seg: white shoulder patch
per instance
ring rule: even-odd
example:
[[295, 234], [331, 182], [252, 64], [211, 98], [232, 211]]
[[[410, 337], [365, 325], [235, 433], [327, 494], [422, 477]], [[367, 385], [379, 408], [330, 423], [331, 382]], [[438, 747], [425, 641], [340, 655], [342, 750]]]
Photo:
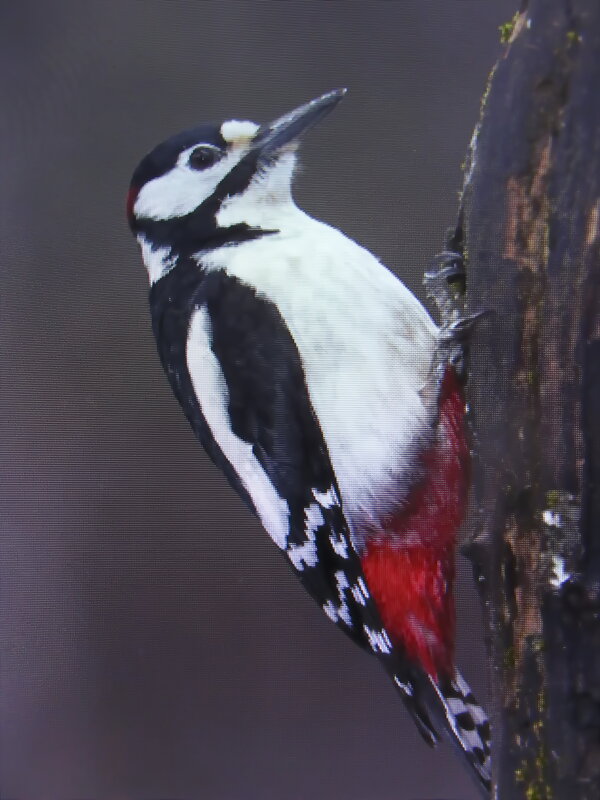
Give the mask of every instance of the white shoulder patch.
[[[263, 468], [253, 453], [251, 444], [237, 437], [232, 430], [227, 410], [228, 404], [228, 391], [224, 375], [211, 346], [212, 335], [210, 318], [206, 307], [201, 307], [192, 315], [186, 351], [187, 364], [194, 390], [202, 413], [215, 440], [234, 469], [251, 498], [261, 523], [279, 548], [286, 550], [289, 528], [289, 509], [285, 500], [279, 496]], [[310, 564], [310, 545], [303, 554], [303, 559]]]
[[256, 123], [250, 121], [230, 120], [223, 123], [220, 130], [223, 139], [230, 144], [244, 144], [255, 135], [259, 127]]

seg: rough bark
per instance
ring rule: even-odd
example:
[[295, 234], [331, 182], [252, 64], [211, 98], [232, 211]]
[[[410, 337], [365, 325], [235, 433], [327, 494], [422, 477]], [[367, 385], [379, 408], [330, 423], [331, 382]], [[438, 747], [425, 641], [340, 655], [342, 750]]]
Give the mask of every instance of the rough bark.
[[476, 325], [472, 336], [467, 389], [475, 459], [467, 552], [473, 562], [484, 605], [493, 670], [492, 682], [495, 696], [494, 745], [496, 796], [504, 800], [590, 799], [600, 796], [600, 455], [600, 0], [527, 0], [505, 33], [509, 41], [491, 75], [467, 161], [458, 226], [451, 244], [464, 253], [467, 269], [467, 313], [488, 312]]

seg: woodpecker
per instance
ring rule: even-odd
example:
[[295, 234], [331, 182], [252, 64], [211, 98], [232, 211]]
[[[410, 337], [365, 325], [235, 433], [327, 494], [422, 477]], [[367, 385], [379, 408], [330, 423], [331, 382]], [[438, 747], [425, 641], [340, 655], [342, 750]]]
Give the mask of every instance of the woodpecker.
[[152, 325], [162, 366], [196, 437], [283, 553], [308, 592], [337, 626], [381, 663], [393, 681], [426, 742], [434, 746], [444, 731], [461, 752], [486, 796], [490, 786], [490, 733], [487, 717], [454, 664], [454, 607], [452, 591], [456, 537], [467, 497], [469, 453], [463, 428], [464, 402], [448, 348], [452, 330], [438, 328], [420, 302], [377, 258], [338, 230], [311, 217], [294, 205], [292, 186], [299, 137], [331, 111], [346, 92], [336, 89], [265, 125], [236, 120], [193, 128], [167, 139], [144, 157], [134, 172], [127, 199], [127, 217], [149, 275]]

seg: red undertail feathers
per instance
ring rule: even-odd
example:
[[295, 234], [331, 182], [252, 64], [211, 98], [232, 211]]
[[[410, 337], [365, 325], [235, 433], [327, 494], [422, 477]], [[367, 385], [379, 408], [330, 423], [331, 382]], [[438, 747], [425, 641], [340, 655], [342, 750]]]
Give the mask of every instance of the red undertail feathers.
[[440, 676], [452, 677], [454, 670], [455, 611], [452, 590], [454, 578], [454, 555], [457, 532], [463, 517], [469, 480], [469, 453], [463, 426], [464, 400], [453, 370], [448, 367], [440, 389], [437, 435], [431, 447], [421, 455], [421, 480], [414, 486], [402, 508], [386, 521], [383, 535], [374, 537], [367, 546], [362, 558], [363, 570], [386, 629], [392, 638], [399, 641], [410, 659], [420, 664], [435, 681]]

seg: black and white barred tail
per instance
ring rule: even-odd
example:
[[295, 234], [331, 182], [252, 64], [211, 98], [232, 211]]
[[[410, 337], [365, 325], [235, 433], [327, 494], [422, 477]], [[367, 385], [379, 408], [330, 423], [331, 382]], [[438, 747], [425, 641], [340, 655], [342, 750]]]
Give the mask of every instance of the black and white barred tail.
[[470, 688], [460, 673], [457, 670], [453, 679], [442, 679], [437, 685], [432, 678], [430, 682], [441, 703], [445, 719], [438, 715], [436, 721], [442, 722], [445, 730], [455, 745], [462, 753], [477, 776], [487, 797], [491, 789], [491, 765], [490, 744], [491, 734], [489, 721], [485, 712], [477, 702]]
[[434, 748], [440, 740], [442, 730], [467, 762], [469, 773], [485, 798], [490, 798], [491, 784], [490, 726], [486, 713], [477, 702], [470, 688], [460, 673], [456, 671], [453, 678], [442, 678], [437, 681], [431, 676], [404, 665], [401, 673], [391, 675], [408, 710], [411, 714], [423, 739]]

